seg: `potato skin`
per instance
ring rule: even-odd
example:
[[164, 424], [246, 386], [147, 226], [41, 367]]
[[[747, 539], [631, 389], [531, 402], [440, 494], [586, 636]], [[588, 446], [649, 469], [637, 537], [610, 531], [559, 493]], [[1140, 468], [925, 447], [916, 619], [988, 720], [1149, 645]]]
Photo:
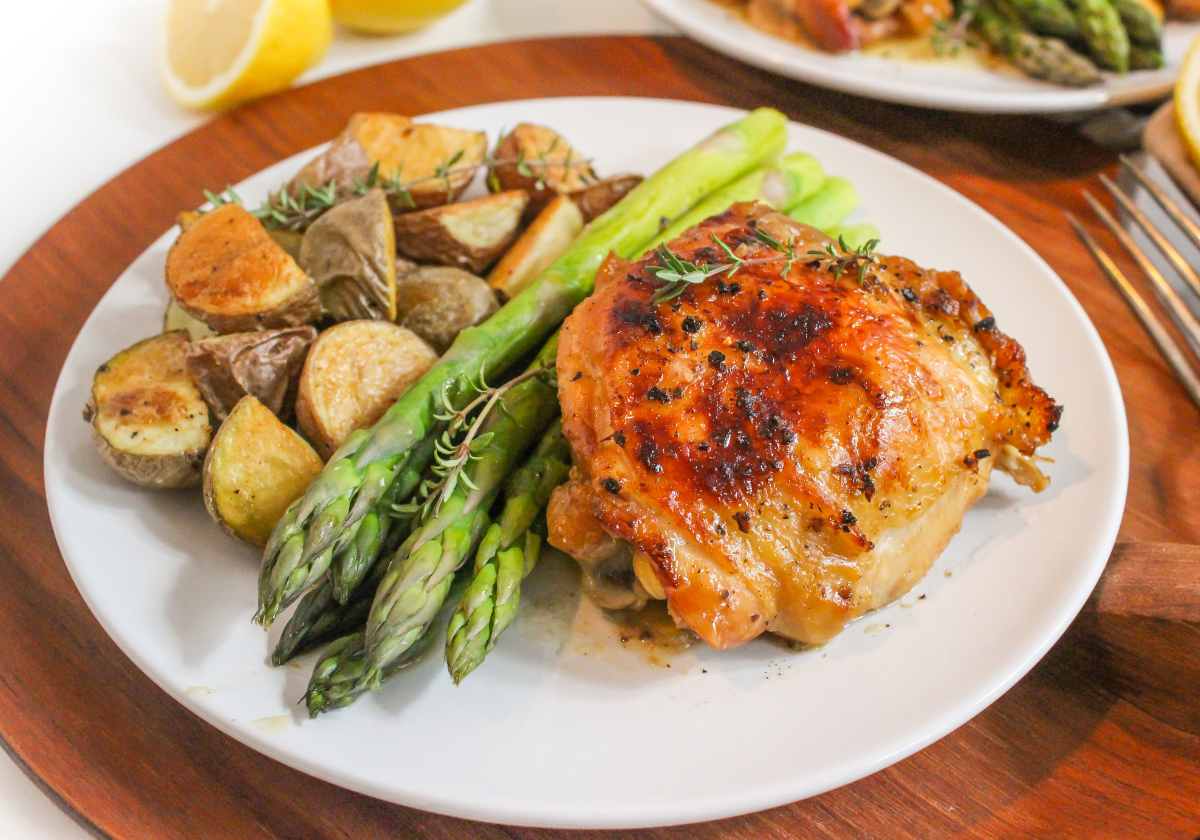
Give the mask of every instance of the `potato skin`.
[[445, 267], [426, 266], [417, 269], [401, 278], [397, 284], [397, 322], [427, 341], [437, 353], [444, 353], [463, 329], [481, 323], [497, 311], [499, 306], [493, 291], [482, 279], [460, 269]]
[[530, 202], [526, 209], [526, 220], [532, 220], [557, 194], [577, 191], [599, 180], [591, 166], [560, 134], [546, 127], [523, 123], [518, 125], [498, 143], [494, 155], [496, 160], [510, 162], [493, 167], [494, 180], [502, 190], [523, 189], [530, 195]]
[[312, 325], [257, 332], [233, 334], [191, 341], [185, 348], [188, 370], [215, 417], [223, 422], [239, 401], [248, 394], [257, 398], [268, 410], [280, 417], [289, 417], [292, 412], [298, 378], [309, 348], [318, 335]]
[[523, 190], [513, 190], [469, 201], [398, 216], [394, 219], [396, 253], [416, 261], [457, 267], [478, 274], [496, 262], [515, 240], [529, 198]]
[[323, 468], [323, 463], [309, 444], [252, 396], [244, 396], [233, 408], [213, 439], [203, 466], [203, 492], [206, 508], [214, 520], [231, 536], [259, 546], [264, 546], [275, 524], [293, 501], [299, 497]]
[[188, 341], [187, 331], [177, 330], [146, 339], [115, 355], [97, 370], [84, 414], [102, 458], [119, 474], [137, 485], [154, 489], [169, 489], [198, 485], [202, 460], [210, 441], [212, 430], [207, 406], [187, 371], [184, 349]]
[[182, 309], [220, 334], [302, 325], [317, 320], [321, 312], [316, 285], [268, 234], [259, 221], [238, 204], [226, 204], [209, 211], [187, 226], [168, 252], [166, 267], [167, 286]]
[[416, 334], [398, 325], [378, 320], [360, 320], [341, 323], [323, 332], [311, 348], [301, 374], [296, 406], [297, 421], [301, 431], [322, 457], [328, 459], [353, 431], [372, 426], [400, 396], [436, 362], [438, 354]]
[[318, 218], [304, 234], [298, 252], [297, 263], [317, 283], [323, 309], [337, 321], [367, 319], [393, 320], [395, 313], [396, 252], [393, 217], [382, 189], [376, 187], [365, 194], [339, 204]]
[[571, 200], [579, 207], [585, 222], [589, 222], [613, 207], [629, 192], [644, 180], [644, 176], [633, 174], [618, 174], [601, 180], [569, 193]]

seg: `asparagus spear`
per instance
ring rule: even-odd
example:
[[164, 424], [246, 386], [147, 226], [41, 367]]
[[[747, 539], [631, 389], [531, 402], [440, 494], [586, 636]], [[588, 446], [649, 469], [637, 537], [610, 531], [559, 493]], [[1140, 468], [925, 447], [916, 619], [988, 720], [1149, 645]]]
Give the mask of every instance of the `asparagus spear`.
[[808, 153], [791, 153], [767, 166], [755, 170], [705, 198], [667, 228], [648, 246], [647, 250], [675, 239], [686, 230], [712, 216], [725, 211], [734, 203], [746, 201], [759, 201], [773, 208], [781, 209], [795, 205], [817, 192], [825, 182], [825, 176], [820, 163]]
[[492, 524], [482, 541], [476, 557], [474, 575], [450, 619], [446, 643], [446, 659], [449, 671], [456, 684], [477, 667], [496, 644], [500, 635], [512, 621], [519, 606], [520, 581], [532, 571], [540, 553], [541, 539], [531, 529], [535, 521], [544, 510], [552, 491], [567, 479], [571, 464], [570, 452], [562, 433], [561, 418], [552, 424], [521, 468], [512, 475], [505, 487], [505, 505], [499, 521]]
[[463, 331], [437, 365], [406, 393], [367, 434], [353, 436], [335, 453], [323, 472], [278, 523], [264, 551], [257, 621], [268, 626], [279, 612], [324, 574], [335, 550], [345, 548], [354, 537], [353, 526], [374, 509], [417, 445], [432, 433], [441, 398], [459, 409], [480, 392], [479, 379], [509, 367], [537, 346], [590, 291], [597, 268], [610, 252], [632, 258], [658, 230], [661, 218], [676, 219], [709, 193], [780, 153], [786, 140], [786, 119], [776, 110], [758, 109], [687, 151], [642, 182], [618, 204], [592, 222], [571, 248], [533, 283], [484, 324]]
[[1031, 77], [1067, 86], [1082, 86], [1099, 82], [1101, 77], [1097, 68], [1089, 59], [1073, 51], [1061, 39], [1038, 36], [1024, 30], [1001, 17], [989, 4], [980, 2], [975, 8], [974, 19], [979, 33], [997, 52], [1010, 58], [1018, 68]]
[[[314, 718], [322, 712], [333, 711], [350, 705], [368, 690], [361, 680], [366, 667], [364, 640], [366, 635], [361, 631], [335, 640], [326, 648], [314, 669], [304, 698], [310, 717]], [[427, 634], [382, 674], [384, 679], [413, 663], [428, 646], [432, 634]]]
[[361, 628], [365, 625], [372, 599], [363, 597], [353, 598], [349, 604], [339, 604], [334, 596], [330, 582], [327, 577], [301, 598], [294, 612], [285, 626], [272, 654], [271, 660], [273, 665], [278, 667], [319, 645]]
[[[470, 555], [489, 525], [487, 512], [514, 464], [558, 413], [557, 389], [544, 373], [527, 377], [505, 392], [500, 406], [483, 420], [476, 440], [483, 444], [472, 448], [474, 460], [467, 463], [448, 495], [437, 489], [440, 507], [428, 508], [430, 515], [394, 556], [375, 596], [367, 626], [367, 668], [362, 681], [377, 688], [387, 668], [423, 634], [443, 603], [455, 572]], [[545, 371], [557, 354], [557, 334], [553, 335], [526, 373]]]
[[1109, 0], [1067, 0], [1074, 13], [1080, 28], [1080, 34], [1097, 66], [1119, 73], [1128, 72], [1130, 39], [1118, 11]]
[[865, 223], [857, 225], [841, 226], [836, 226], [828, 230], [827, 234], [833, 239], [845, 242], [849, 249], [856, 250], [870, 240], [878, 241], [881, 237], [878, 230], [873, 224]]
[[1138, 0], [1111, 0], [1128, 34], [1131, 44], [1157, 50], [1161, 59], [1161, 49], [1163, 34], [1162, 21], [1149, 7]]
[[1164, 66], [1164, 57], [1161, 47], [1153, 47], [1136, 44], [1131, 44], [1129, 59], [1129, 66], [1130, 70], [1158, 69]]
[[1079, 25], [1071, 9], [1061, 0], [1006, 0], [1013, 10], [1035, 34], [1065, 38], [1076, 38], [1081, 36]]
[[798, 221], [817, 228], [825, 232], [841, 222], [858, 204], [858, 195], [852, 184], [841, 177], [831, 177], [826, 180], [821, 189], [811, 196], [788, 207], [785, 213]]

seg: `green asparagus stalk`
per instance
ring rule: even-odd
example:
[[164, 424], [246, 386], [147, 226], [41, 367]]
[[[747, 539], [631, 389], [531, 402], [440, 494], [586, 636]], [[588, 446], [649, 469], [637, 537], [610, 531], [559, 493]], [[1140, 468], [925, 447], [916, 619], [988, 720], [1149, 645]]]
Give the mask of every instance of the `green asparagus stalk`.
[[798, 221], [825, 232], [841, 222], [857, 205], [859, 200], [857, 193], [852, 184], [844, 178], [831, 177], [826, 179], [821, 189], [811, 196], [788, 207], [785, 213]]
[[1095, 65], [1119, 73], [1128, 72], [1130, 39], [1119, 13], [1110, 0], [1067, 0], [1076, 17], [1082, 38], [1086, 44]]
[[571, 462], [570, 451], [563, 436], [561, 417], [546, 432], [529, 458], [510, 478], [505, 487], [505, 505], [499, 521], [492, 524], [482, 541], [476, 556], [474, 575], [450, 619], [447, 635], [445, 656], [450, 674], [456, 684], [477, 667], [495, 646], [500, 635], [512, 621], [519, 606], [520, 583], [532, 570], [540, 555], [541, 539], [531, 529], [548, 502], [551, 492], [568, 478]]
[[[429, 507], [429, 516], [394, 556], [376, 594], [367, 625], [367, 668], [363, 681], [376, 688], [388, 667], [422, 636], [444, 601], [455, 572], [470, 555], [489, 526], [487, 513], [504, 480], [527, 447], [533, 443], [558, 413], [557, 392], [554, 382], [543, 374], [528, 377], [504, 393], [501, 405], [483, 420], [476, 440], [483, 441], [448, 495], [439, 496], [440, 507]], [[545, 371], [557, 355], [557, 334], [553, 335], [530, 367], [528, 372]]]
[[1027, 26], [1036, 34], [1064, 38], [1078, 38], [1081, 34], [1079, 25], [1071, 9], [1061, 0], [1005, 0]]
[[1131, 44], [1156, 50], [1161, 58], [1161, 53], [1163, 34], [1163, 25], [1161, 19], [1146, 5], [1138, 0], [1111, 0], [1128, 34]]
[[836, 226], [827, 231], [828, 235], [835, 240], [844, 241], [850, 250], [855, 250], [871, 240], [880, 240], [881, 236], [878, 230], [873, 224], [863, 222], [863, 224], [844, 226]]
[[536, 280], [484, 324], [463, 331], [437, 365], [413, 386], [368, 433], [353, 436], [336, 452], [324, 470], [277, 525], [264, 552], [256, 621], [268, 626], [279, 612], [323, 575], [336, 551], [345, 548], [356, 535], [353, 527], [374, 509], [417, 445], [432, 434], [442, 401], [460, 409], [481, 391], [481, 380], [509, 367], [537, 347], [583, 298], [590, 294], [598, 267], [611, 251], [628, 259], [641, 253], [646, 242], [659, 231], [660, 219], [676, 219], [707, 195], [781, 152], [786, 139], [786, 119], [776, 110], [758, 109], [687, 151], [636, 186], [622, 201], [592, 222], [571, 248]]
[[824, 170], [818, 160], [807, 153], [791, 153], [769, 165], [756, 169], [722, 189], [715, 191], [678, 219], [658, 236], [646, 250], [674, 240], [686, 230], [712, 216], [723, 212], [737, 202], [758, 201], [778, 210], [795, 205], [817, 192], [825, 182]]
[[[350, 705], [369, 689], [361, 682], [366, 666], [364, 639], [365, 633], [361, 631], [337, 639], [328, 645], [314, 669], [304, 698], [310, 717], [315, 718], [318, 714], [343, 708]], [[427, 634], [387, 669], [383, 675], [384, 680], [414, 662], [427, 647], [432, 638], [432, 634]]]
[[1005, 19], [988, 3], [978, 2], [974, 12], [974, 20], [978, 32], [997, 52], [1010, 58], [1017, 67], [1031, 77], [1062, 85], [1075, 87], [1098, 83], [1101, 78], [1099, 70], [1089, 59], [1073, 51], [1060, 39], [1035, 35]]
[[1164, 66], [1164, 57], [1161, 47], [1155, 47], [1131, 44], [1129, 58], [1129, 70], [1139, 70], [1158, 69]]

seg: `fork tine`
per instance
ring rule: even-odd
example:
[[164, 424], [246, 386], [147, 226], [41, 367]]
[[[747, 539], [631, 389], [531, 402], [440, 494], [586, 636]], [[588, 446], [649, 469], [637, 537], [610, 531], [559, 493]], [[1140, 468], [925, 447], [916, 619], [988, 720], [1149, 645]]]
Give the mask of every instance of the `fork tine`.
[[1077, 235], [1098, 263], [1106, 276], [1121, 293], [1155, 343], [1194, 403], [1200, 408], [1200, 381], [1183, 352], [1155, 315], [1141, 296], [1107, 254], [1069, 211], [1065, 216]]
[[1138, 166], [1126, 155], [1120, 155], [1120, 161], [1139, 183], [1155, 200], [1175, 223], [1181, 229], [1196, 248], [1200, 249], [1200, 229], [1183, 211], [1173, 199]]
[[1137, 208], [1131, 199], [1123, 190], [1104, 174], [1099, 174], [1100, 181], [1151, 240], [1159, 251], [1166, 257], [1195, 294], [1200, 296], [1200, 278], [1179, 253], [1153, 225], [1141, 210]]
[[1151, 281], [1158, 298], [1190, 345], [1195, 355], [1200, 359], [1200, 323], [1176, 292], [1149, 260], [1142, 250], [1096, 198], [1085, 190], [1083, 195], [1096, 214], [1113, 233]]

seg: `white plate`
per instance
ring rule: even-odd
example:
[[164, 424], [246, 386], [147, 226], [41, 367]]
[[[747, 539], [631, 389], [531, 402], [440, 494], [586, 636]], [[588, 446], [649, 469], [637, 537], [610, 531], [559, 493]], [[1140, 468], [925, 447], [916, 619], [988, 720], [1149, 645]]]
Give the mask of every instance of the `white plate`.
[[642, 0], [656, 13], [708, 47], [759, 67], [806, 82], [867, 97], [934, 108], [979, 112], [1057, 113], [1089, 110], [1164, 97], [1171, 90], [1185, 51], [1200, 29], [1200, 24], [1171, 21], [1165, 26], [1164, 69], [1133, 72], [1123, 76], [1105, 73], [1103, 82], [1092, 87], [1072, 89], [1037, 81], [1007, 68], [999, 72], [961, 61], [909, 61], [859, 53], [830, 54], [812, 50], [755, 29], [731, 9], [708, 0]]
[[[102, 464], [80, 416], [96, 366], [124, 346], [159, 330], [167, 296], [161, 276], [171, 230], [139, 257], [103, 298], [77, 338], [58, 382], [48, 422], [45, 456], [46, 495], [59, 544], [79, 590], [107, 632], [143, 671], [178, 701], [229, 735], [286, 764], [354, 790], [410, 806], [479, 820], [561, 827], [632, 827], [706, 820], [767, 808], [828, 790], [883, 768], [943, 736], [985, 708], [1032, 667], [1071, 622], [1103, 569], [1123, 508], [1128, 465], [1126, 420], [1112, 367], [1092, 325], [1063, 284], [1031, 249], [979, 207], [919, 172], [852, 142], [793, 123], [791, 147], [815, 153], [830, 172], [852, 178], [863, 195], [863, 211], [882, 231], [885, 251], [906, 254], [925, 266], [962, 269], [1006, 330], [1024, 342], [1036, 380], [1066, 406], [1062, 427], [1047, 450], [1053, 485], [1039, 497], [999, 476], [926, 580], [902, 602], [860, 621], [823, 649], [798, 653], [764, 639], [732, 651], [694, 650], [665, 658], [620, 645], [614, 627], [578, 598], [569, 563], [551, 558], [530, 577], [518, 620], [480, 670], [455, 689], [436, 654], [348, 709], [309, 722], [298, 705], [313, 660], [274, 671], [266, 663], [270, 640], [252, 624], [259, 553], [230, 540], [209, 520], [197, 492], [150, 493], [127, 484]], [[428, 119], [490, 132], [525, 121], [552, 125], [595, 159], [599, 172], [650, 171], [740, 113], [715, 106], [657, 100], [586, 98], [503, 103], [444, 112]], [[238, 187], [248, 201], [258, 201], [300, 166], [308, 152], [266, 170]]]

